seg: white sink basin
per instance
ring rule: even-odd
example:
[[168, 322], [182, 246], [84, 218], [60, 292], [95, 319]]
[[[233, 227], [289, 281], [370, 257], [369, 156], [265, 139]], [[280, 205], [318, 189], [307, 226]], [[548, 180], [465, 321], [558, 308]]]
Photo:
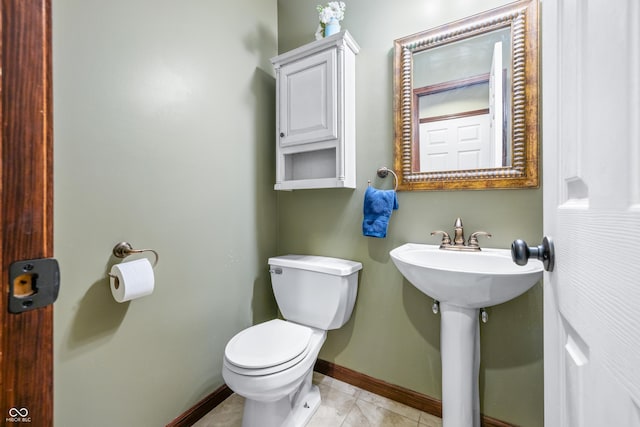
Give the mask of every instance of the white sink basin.
[[421, 291], [440, 302], [467, 308], [482, 308], [506, 302], [524, 293], [542, 278], [543, 264], [537, 260], [530, 260], [526, 266], [518, 266], [512, 260], [510, 250], [485, 248], [478, 252], [461, 252], [449, 250], [442, 250], [436, 245], [407, 243], [394, 249], [390, 253], [395, 265], [408, 281]]

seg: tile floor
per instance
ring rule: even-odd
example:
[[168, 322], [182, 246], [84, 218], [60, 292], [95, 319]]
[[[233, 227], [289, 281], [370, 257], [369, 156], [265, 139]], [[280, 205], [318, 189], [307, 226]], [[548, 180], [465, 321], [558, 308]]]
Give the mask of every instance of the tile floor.
[[[374, 394], [333, 378], [314, 372], [313, 382], [319, 386], [321, 394], [322, 403], [306, 427], [442, 427], [442, 422], [440, 418]], [[193, 427], [240, 427], [243, 407], [243, 398], [234, 394], [196, 423]]]

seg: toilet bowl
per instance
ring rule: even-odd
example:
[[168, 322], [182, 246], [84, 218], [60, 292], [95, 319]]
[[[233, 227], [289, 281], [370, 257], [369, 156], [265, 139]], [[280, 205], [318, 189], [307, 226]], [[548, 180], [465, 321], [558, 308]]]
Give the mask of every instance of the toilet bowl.
[[[311, 385], [312, 372], [320, 349], [326, 338], [326, 331], [311, 328], [276, 319], [255, 326], [259, 327], [268, 326], [270, 334], [274, 339], [270, 342], [266, 342], [261, 339], [253, 340], [254, 334], [238, 337], [238, 335], [249, 332], [252, 328], [244, 330], [233, 338], [239, 338], [225, 353], [223, 369], [223, 377], [228, 386], [238, 394], [245, 397], [245, 411], [243, 417], [243, 427], [256, 426], [302, 426], [310, 419], [320, 403], [319, 392], [316, 386]], [[253, 360], [254, 368], [238, 362], [232, 355], [240, 347], [251, 346], [249, 342], [263, 344], [269, 348], [256, 348], [254, 354], [264, 356], [264, 360]], [[273, 354], [276, 347], [282, 350], [284, 345], [290, 345], [289, 360], [276, 364]], [[306, 342], [303, 349], [289, 341], [286, 333], [291, 333], [290, 325], [305, 331], [294, 335]], [[259, 332], [266, 332], [263, 327]], [[287, 354], [281, 350], [281, 355]]]
[[286, 320], [274, 319], [248, 328], [235, 335], [226, 345], [222, 373], [226, 384], [235, 392], [245, 398], [242, 427], [302, 427], [308, 422], [320, 404], [320, 394], [317, 386], [311, 384], [313, 369], [320, 350], [326, 338], [327, 330], [342, 327], [351, 316], [357, 291], [357, 273], [363, 266], [357, 262], [325, 257], [298, 255], [289, 255], [269, 259], [273, 290], [281, 312]]

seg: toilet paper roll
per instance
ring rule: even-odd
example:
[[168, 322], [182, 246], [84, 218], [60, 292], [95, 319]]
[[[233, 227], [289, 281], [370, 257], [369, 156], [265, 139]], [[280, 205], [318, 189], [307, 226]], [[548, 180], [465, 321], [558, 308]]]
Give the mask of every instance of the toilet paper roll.
[[150, 295], [154, 289], [154, 274], [153, 269], [148, 259], [144, 258], [128, 262], [117, 264], [112, 267], [110, 273], [111, 274], [110, 283], [112, 294], [115, 300], [120, 303], [145, 296]]

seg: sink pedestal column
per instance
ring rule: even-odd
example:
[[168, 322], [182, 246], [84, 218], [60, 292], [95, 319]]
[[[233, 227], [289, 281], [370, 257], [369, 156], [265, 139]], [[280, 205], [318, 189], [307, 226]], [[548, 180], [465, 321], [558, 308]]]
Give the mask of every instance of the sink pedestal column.
[[479, 310], [460, 307], [440, 302], [441, 320], [442, 397], [443, 417], [443, 427], [480, 427], [479, 392], [479, 386], [478, 381], [480, 360], [479, 317]]

